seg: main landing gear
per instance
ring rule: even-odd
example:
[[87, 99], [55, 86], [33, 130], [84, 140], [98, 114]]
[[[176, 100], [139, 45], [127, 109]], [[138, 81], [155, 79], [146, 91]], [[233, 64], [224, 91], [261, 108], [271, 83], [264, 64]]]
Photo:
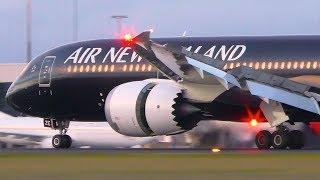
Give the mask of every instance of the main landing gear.
[[69, 121], [60, 121], [49, 119], [44, 119], [44, 125], [45, 127], [49, 127], [56, 130], [57, 129], [59, 130], [59, 134], [53, 136], [52, 141], [52, 146], [57, 149], [68, 148], [70, 148], [72, 144], [72, 140], [70, 136], [66, 134], [67, 130], [69, 126]]
[[304, 145], [304, 137], [302, 132], [298, 130], [294, 130], [290, 131], [285, 128], [277, 128], [279, 129], [271, 133], [267, 130], [263, 130], [257, 133], [255, 140], [255, 142], [258, 148], [266, 150], [270, 148], [271, 146], [275, 149], [288, 149], [286, 148], [293, 149], [301, 149]]

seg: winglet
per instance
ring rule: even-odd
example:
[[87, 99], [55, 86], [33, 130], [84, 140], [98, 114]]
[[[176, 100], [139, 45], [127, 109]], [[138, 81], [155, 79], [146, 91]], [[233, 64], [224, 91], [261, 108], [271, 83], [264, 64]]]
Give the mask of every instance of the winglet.
[[133, 41], [137, 43], [140, 42], [145, 43], [150, 41], [150, 31], [145, 31], [141, 33], [140, 34], [133, 38]]

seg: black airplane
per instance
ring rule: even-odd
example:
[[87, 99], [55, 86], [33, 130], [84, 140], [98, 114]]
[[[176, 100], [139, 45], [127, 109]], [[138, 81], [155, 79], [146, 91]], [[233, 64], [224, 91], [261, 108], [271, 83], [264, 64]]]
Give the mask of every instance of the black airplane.
[[11, 85], [6, 95], [6, 99], [9, 105], [22, 113], [43, 118], [45, 126], [60, 130], [60, 134], [53, 137], [53, 146], [57, 148], [65, 148], [70, 147], [72, 140], [66, 133], [70, 121], [108, 121], [113, 129], [122, 134], [132, 136], [143, 136], [170, 135], [185, 132], [195, 127], [200, 120], [213, 120], [247, 122], [253, 119], [259, 122], [269, 122], [271, 126], [278, 127], [274, 133], [264, 130], [259, 132], [256, 137], [256, 144], [259, 149], [267, 149], [271, 147], [277, 149], [299, 149], [303, 147], [303, 134], [299, 131], [286, 129], [286, 123], [303, 122], [307, 124], [319, 120], [319, 113], [320, 90], [316, 85], [320, 83], [320, 36], [230, 37], [195, 38], [191, 37], [149, 39], [150, 32], [144, 32], [134, 38], [127, 36], [123, 39], [107, 39], [79, 42], [55, 48], [42, 54], [30, 62], [17, 79]]

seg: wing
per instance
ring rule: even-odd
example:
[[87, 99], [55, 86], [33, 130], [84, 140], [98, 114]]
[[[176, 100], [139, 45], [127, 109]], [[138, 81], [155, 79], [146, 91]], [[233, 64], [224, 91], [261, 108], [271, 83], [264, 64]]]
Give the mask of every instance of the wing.
[[[204, 78], [204, 74], [206, 73], [215, 78], [227, 90], [235, 86], [245, 91], [249, 91], [252, 95], [260, 97], [263, 100], [260, 105], [261, 109], [268, 121], [273, 126], [275, 126], [289, 120], [282, 107], [282, 103], [320, 115], [319, 100], [320, 102], [320, 90], [318, 87], [296, 82], [284, 77], [278, 76], [244, 66], [242, 66], [229, 70], [223, 68], [226, 62], [213, 59], [202, 55], [187, 51], [184, 47], [179, 47], [168, 44], [164, 45], [160, 45], [151, 41], [149, 38], [149, 33], [145, 32], [135, 38], [135, 43], [134, 48], [138, 54], [146, 59], [155, 66], [169, 78], [179, 82], [186, 81], [193, 82], [197, 82]], [[189, 71], [193, 71], [197, 72], [197, 76]]]

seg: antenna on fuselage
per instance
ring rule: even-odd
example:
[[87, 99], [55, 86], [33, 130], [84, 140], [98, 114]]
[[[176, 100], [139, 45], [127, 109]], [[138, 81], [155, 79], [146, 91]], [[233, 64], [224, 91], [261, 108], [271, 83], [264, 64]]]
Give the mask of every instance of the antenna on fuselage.
[[182, 35], [182, 37], [186, 37], [186, 32], [187, 34], [186, 30], [185, 30]]

